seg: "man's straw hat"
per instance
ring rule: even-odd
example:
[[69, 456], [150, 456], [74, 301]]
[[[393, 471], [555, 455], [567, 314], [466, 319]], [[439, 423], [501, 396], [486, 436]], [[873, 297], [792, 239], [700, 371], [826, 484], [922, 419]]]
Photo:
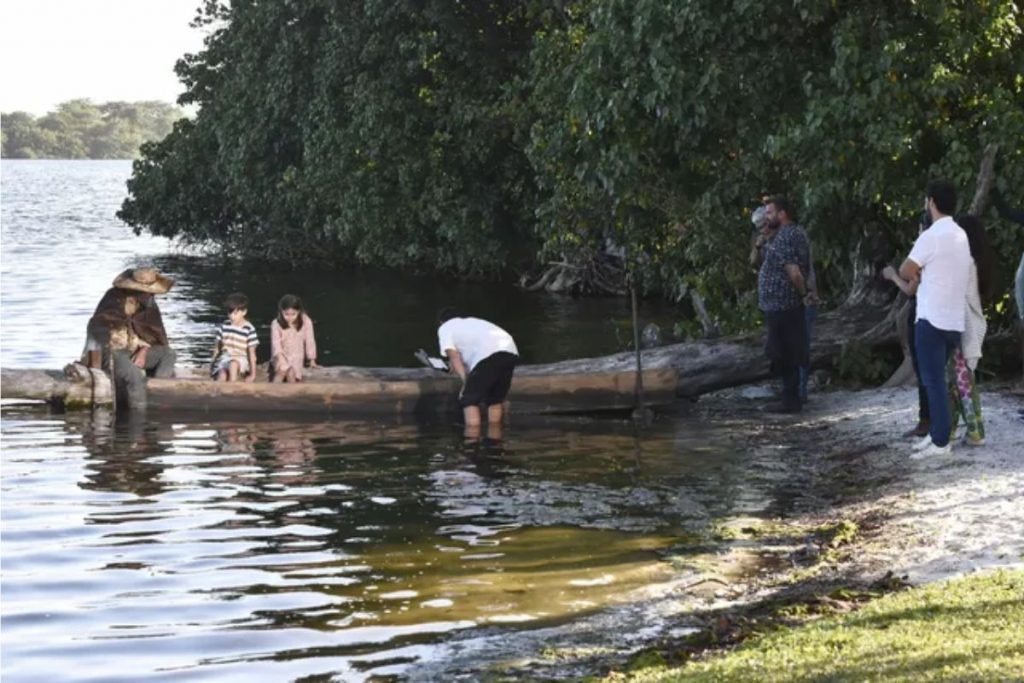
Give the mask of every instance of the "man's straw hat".
[[155, 294], [164, 294], [174, 285], [174, 280], [160, 274], [155, 268], [149, 267], [129, 269], [119, 275], [113, 282], [113, 287]]

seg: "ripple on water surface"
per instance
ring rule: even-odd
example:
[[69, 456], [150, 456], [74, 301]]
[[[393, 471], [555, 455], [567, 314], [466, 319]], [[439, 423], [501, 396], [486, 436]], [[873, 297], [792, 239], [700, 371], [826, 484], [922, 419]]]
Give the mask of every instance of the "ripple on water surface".
[[50, 680], [277, 679], [329, 673], [344, 680], [408, 671], [444, 656], [444, 643], [494, 629], [533, 629], [570, 621], [626, 601], [632, 590], [668, 579], [673, 573], [655, 552], [678, 541], [680, 530], [705, 524], [719, 511], [722, 488], [734, 485], [725, 452], [688, 461], [675, 434], [651, 434], [640, 443], [624, 426], [601, 426], [586, 433], [568, 427], [522, 429], [501, 448], [464, 445], [459, 434], [409, 426], [347, 423], [297, 425], [272, 423], [175, 424], [152, 421], [111, 422], [106, 414], [35, 420], [25, 408], [6, 408], [3, 423], [3, 680]]

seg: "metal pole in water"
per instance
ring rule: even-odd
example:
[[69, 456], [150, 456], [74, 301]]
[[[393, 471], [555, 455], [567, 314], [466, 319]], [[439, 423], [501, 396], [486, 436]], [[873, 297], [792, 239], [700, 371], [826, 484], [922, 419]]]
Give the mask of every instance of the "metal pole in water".
[[637, 297], [635, 283], [631, 281], [631, 294], [632, 320], [634, 336], [634, 342], [636, 357], [636, 373], [635, 392], [634, 417], [645, 410], [642, 370], [642, 357], [640, 343], [640, 333], [638, 323], [638, 314]]

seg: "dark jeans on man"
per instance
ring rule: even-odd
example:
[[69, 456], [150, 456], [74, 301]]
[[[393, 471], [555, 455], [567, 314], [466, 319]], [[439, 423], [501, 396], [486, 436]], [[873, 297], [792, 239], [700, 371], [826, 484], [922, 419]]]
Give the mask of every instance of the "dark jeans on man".
[[775, 312], [765, 312], [766, 334], [766, 354], [772, 364], [772, 371], [781, 376], [783, 384], [783, 405], [786, 409], [799, 410], [801, 405], [799, 392], [800, 382], [800, 367], [807, 364], [806, 324], [804, 306], [800, 306], [788, 310]]
[[[147, 352], [144, 370], [133, 363], [130, 353], [126, 350], [113, 350], [113, 359], [115, 388], [118, 406], [133, 409], [145, 408], [146, 402], [146, 375], [161, 378], [170, 378], [174, 376], [175, 352], [168, 346], [150, 346]], [[109, 361], [106, 353], [104, 353], [104, 368], [109, 368]]]
[[951, 432], [951, 413], [948, 395], [946, 375], [946, 366], [954, 350], [960, 345], [961, 332], [938, 329], [924, 319], [919, 319], [915, 326], [915, 341], [921, 379], [926, 391], [929, 410], [931, 416], [930, 435], [933, 443], [941, 447], [949, 444]]
[[931, 418], [928, 403], [927, 395], [921, 375], [918, 359], [915, 337], [916, 315], [916, 298], [911, 298], [908, 314], [908, 345], [913, 367], [917, 381], [918, 388], [919, 416], [919, 422], [924, 423], [929, 423]]
[[805, 307], [805, 342], [807, 358], [805, 364], [801, 365], [799, 372], [799, 396], [802, 403], [808, 401], [808, 383], [810, 375], [810, 350], [813, 331], [817, 317], [817, 305], [809, 305]]

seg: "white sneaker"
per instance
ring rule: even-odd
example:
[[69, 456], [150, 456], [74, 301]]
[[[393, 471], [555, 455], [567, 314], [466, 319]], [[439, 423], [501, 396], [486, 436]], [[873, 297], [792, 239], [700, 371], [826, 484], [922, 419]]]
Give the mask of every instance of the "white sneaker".
[[911, 450], [914, 452], [922, 450], [932, 445], [933, 441], [930, 435], [925, 435], [922, 439], [918, 441], [913, 445]]
[[922, 449], [916, 451], [910, 455], [910, 460], [921, 460], [941, 456], [950, 455], [952, 452], [952, 444], [950, 443], [942, 447], [932, 444]]

